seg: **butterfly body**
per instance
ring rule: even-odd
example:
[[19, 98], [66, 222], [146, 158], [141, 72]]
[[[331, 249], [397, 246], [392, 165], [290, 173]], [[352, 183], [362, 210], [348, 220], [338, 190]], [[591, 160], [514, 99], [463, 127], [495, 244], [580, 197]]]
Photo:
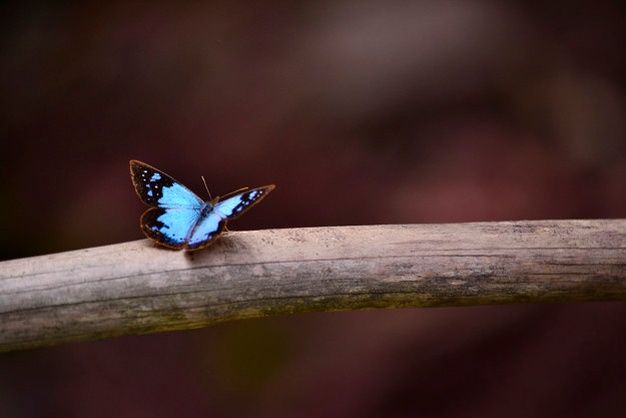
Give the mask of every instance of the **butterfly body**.
[[173, 249], [199, 250], [208, 246], [224, 231], [227, 221], [235, 219], [261, 200], [276, 187], [271, 185], [254, 188], [243, 188], [220, 198], [204, 201], [186, 187], [163, 172], [145, 163], [135, 160], [130, 160], [131, 177], [136, 191], [141, 200], [151, 207], [142, 214], [140, 222], [141, 228], [146, 235], [161, 245]]

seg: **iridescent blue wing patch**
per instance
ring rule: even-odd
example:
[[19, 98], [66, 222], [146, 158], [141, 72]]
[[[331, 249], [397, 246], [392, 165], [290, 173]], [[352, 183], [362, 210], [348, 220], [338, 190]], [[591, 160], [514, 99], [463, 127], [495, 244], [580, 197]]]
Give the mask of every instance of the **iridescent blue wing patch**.
[[174, 249], [181, 249], [185, 248], [192, 231], [200, 217], [200, 210], [191, 208], [167, 208], [153, 207], [144, 212], [141, 218], [140, 224], [145, 235], [162, 245]]
[[221, 218], [218, 214], [211, 210], [208, 214], [198, 221], [189, 238], [187, 244], [187, 249], [192, 250], [197, 250], [208, 246], [223, 232], [226, 222], [223, 218]]
[[135, 160], [130, 160], [131, 177], [136, 191], [141, 200], [148, 205], [169, 208], [178, 208], [182, 207], [193, 208], [201, 208], [205, 202], [187, 188], [167, 174], [145, 163]]
[[274, 189], [274, 185], [265, 186], [252, 189], [244, 188], [230, 194], [221, 199], [215, 199], [209, 202], [205, 202], [184, 186], [165, 173], [145, 163], [135, 160], [130, 160], [131, 177], [136, 191], [141, 200], [151, 207], [142, 215], [140, 223], [144, 234], [159, 244], [169, 248], [195, 250], [207, 247], [224, 231], [227, 221], [235, 219], [263, 198]]
[[276, 187], [273, 185], [269, 185], [252, 189], [242, 189], [232, 193], [220, 199], [214, 206], [213, 210], [219, 214], [223, 218], [227, 220], [235, 219], [245, 212], [254, 205], [259, 202], [270, 192]]

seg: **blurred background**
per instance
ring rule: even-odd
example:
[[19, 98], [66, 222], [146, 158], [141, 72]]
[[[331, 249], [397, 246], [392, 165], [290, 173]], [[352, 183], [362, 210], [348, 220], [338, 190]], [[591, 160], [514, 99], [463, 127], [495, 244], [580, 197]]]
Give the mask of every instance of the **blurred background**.
[[[270, 198], [230, 226], [233, 230], [330, 225], [626, 217], [626, 12], [615, 1], [373, 1], [338, 0], [289, 2], [107, 3], [100, 5], [62, 5], [52, 1], [4, 4], [0, 28], [0, 180], [0, 259], [4, 260], [143, 238], [137, 221], [144, 208], [132, 190], [127, 161], [134, 157], [159, 167], [204, 196], [200, 175], [204, 175], [214, 196], [247, 185], [278, 184]], [[626, 416], [626, 303], [587, 304], [415, 309], [301, 315], [230, 323], [200, 330], [76, 344], [0, 355], [0, 416], [5, 417], [431, 417]]]

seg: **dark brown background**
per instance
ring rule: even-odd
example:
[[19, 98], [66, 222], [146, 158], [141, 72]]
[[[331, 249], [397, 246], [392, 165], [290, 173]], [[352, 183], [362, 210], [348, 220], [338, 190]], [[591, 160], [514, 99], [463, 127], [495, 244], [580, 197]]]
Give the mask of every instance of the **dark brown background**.
[[[137, 220], [143, 208], [132, 190], [127, 167], [129, 158], [138, 158], [165, 170], [204, 196], [200, 175], [205, 175], [214, 195], [247, 185], [278, 184], [274, 194], [230, 227], [242, 229], [328, 225], [559, 218], [626, 218], [626, 55], [624, 49], [626, 15], [617, 2], [373, 1], [340, 0], [315, 2], [213, 2], [181, 5], [108, 3], [102, 6], [64, 6], [43, 2], [4, 5], [0, 32], [0, 126], [1, 132], [0, 259], [8, 259], [142, 238]], [[626, 414], [626, 303], [590, 304], [433, 309], [316, 314], [232, 323], [197, 331], [125, 338], [0, 355], [0, 417], [126, 417], [149, 416], [212, 417], [487, 417], [622, 416]]]

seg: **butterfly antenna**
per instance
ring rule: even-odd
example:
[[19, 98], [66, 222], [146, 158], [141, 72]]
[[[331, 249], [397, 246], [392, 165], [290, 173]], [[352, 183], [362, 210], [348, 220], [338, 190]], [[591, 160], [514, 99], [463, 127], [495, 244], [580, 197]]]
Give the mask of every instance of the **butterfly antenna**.
[[212, 197], [208, 187], [205, 179], [204, 176], [201, 176], [203, 182], [206, 190], [209, 196], [210, 200], [212, 200]]

